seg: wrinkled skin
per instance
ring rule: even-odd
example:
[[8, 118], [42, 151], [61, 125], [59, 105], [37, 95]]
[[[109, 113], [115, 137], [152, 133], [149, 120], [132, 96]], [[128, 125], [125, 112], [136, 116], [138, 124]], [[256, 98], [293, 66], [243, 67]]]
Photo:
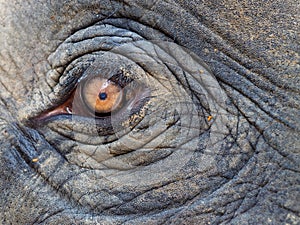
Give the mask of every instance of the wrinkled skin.
[[[299, 102], [299, 50], [299, 15], [300, 7], [297, 1], [216, 1], [133, 1], [9, 1], [1, 0], [0, 7], [0, 169], [0, 224], [238, 224], [300, 224], [299, 131], [300, 127]], [[39, 116], [64, 102], [76, 85], [80, 85], [80, 77], [122, 68], [132, 75], [138, 85], [144, 84], [147, 88], [143, 92], [153, 95], [136, 113], [134, 119], [129, 114], [122, 117], [116, 115], [108, 121], [80, 115], [64, 115], [48, 116], [46, 120], [37, 120]]]

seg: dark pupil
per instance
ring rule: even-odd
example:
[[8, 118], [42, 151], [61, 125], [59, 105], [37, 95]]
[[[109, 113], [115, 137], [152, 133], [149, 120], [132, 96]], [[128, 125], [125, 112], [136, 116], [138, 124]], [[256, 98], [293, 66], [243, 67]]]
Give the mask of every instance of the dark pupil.
[[107, 98], [107, 94], [105, 93], [100, 93], [99, 96], [100, 100], [105, 100]]

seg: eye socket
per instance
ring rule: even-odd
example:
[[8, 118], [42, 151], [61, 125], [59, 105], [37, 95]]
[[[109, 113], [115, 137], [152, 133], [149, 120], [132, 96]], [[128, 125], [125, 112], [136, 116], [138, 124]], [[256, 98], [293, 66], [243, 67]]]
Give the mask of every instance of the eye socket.
[[[140, 152], [164, 149], [175, 151], [181, 147], [185, 150], [184, 144], [192, 142], [197, 146], [200, 134], [205, 138], [211, 125], [206, 119], [208, 115], [216, 116], [210, 112], [215, 106], [215, 100], [210, 95], [216, 96], [220, 89], [215, 86], [216, 81], [201, 63], [196, 56], [183, 49], [175, 44], [158, 42], [140, 41], [117, 46], [109, 52], [93, 54], [76, 59], [66, 68], [53, 92], [59, 106], [44, 113], [41, 120], [40, 114], [32, 120], [45, 134], [50, 143], [56, 146], [67, 159], [81, 167], [96, 168], [113, 168], [117, 167], [126, 170], [132, 168], [131, 161], [131, 152], [135, 152], [132, 157], [137, 156]], [[108, 101], [109, 92], [116, 95]], [[57, 143], [57, 136], [62, 140], [62, 144]], [[104, 105], [106, 99], [110, 104]], [[94, 103], [98, 98], [99, 104]]]

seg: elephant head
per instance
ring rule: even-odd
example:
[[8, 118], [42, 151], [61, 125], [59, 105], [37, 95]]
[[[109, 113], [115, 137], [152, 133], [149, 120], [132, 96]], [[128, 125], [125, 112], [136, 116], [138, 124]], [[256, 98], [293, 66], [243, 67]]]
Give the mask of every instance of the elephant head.
[[105, 0], [67, 1], [36, 1], [0, 0], [0, 109], [1, 113], [0, 122], [0, 224], [299, 224], [299, 186], [299, 131], [300, 127], [299, 100], [299, 15], [300, 7], [298, 1], [208, 1], [204, 0], [190, 1], [169, 0], [165, 1], [109, 1]]

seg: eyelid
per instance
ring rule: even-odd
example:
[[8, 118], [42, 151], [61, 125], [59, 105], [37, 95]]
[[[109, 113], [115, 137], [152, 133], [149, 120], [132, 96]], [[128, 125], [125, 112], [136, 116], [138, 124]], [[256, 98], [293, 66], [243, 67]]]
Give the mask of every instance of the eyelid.
[[71, 37], [67, 38], [57, 49], [55, 52], [48, 57], [48, 60], [51, 64], [53, 68], [56, 68], [67, 65], [71, 62], [77, 58], [83, 55], [98, 51], [110, 51], [114, 47], [118, 45], [128, 43], [134, 41], [143, 40], [143, 38], [137, 34], [129, 31], [125, 29], [116, 27], [112, 25], [106, 24], [102, 24], [98, 25], [92, 26], [74, 33]]
[[73, 92], [83, 75], [85, 70], [92, 64], [95, 59], [93, 55], [86, 55], [81, 58], [74, 61], [64, 69], [62, 67], [58, 72], [56, 69], [50, 70], [47, 74], [47, 75], [46, 79], [50, 79], [55, 76], [56, 81], [52, 88], [52, 92], [48, 95], [51, 101], [49, 107], [56, 107], [60, 105], [64, 101], [66, 101], [68, 96]]

